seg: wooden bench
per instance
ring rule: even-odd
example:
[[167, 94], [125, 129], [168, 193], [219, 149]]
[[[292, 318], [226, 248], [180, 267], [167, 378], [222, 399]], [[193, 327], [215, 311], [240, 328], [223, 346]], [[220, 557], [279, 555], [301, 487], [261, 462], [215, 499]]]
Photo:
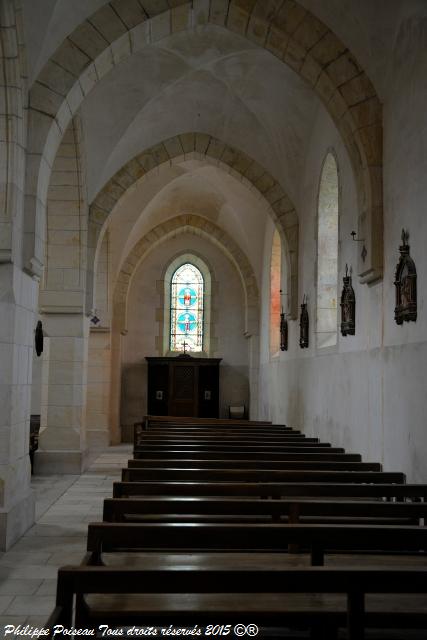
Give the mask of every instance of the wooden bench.
[[87, 550], [90, 555], [89, 560], [90, 564], [102, 564], [102, 554], [111, 552], [160, 551], [197, 551], [212, 552], [227, 551], [252, 552], [259, 551], [285, 553], [291, 544], [309, 550], [312, 565], [317, 566], [323, 565], [325, 554], [332, 552], [352, 552], [357, 551], [407, 553], [425, 555], [427, 551], [427, 527], [414, 526], [376, 525], [289, 524], [194, 523], [121, 523], [100, 522], [88, 524]]
[[165, 468], [137, 469], [122, 468], [122, 481], [127, 482], [158, 481], [225, 482], [301, 482], [374, 483], [405, 483], [405, 477], [403, 473], [365, 471], [344, 471], [298, 470], [276, 470], [238, 469], [183, 469]]
[[[203, 457], [206, 459], [210, 458], [214, 459], [219, 457], [224, 458], [239, 458], [246, 459], [254, 456], [258, 459], [272, 459], [291, 454], [341, 454], [346, 451], [341, 448], [322, 446], [309, 446], [291, 445], [293, 446], [280, 447], [280, 449], [274, 448], [260, 449], [256, 447], [246, 448], [239, 450], [235, 448], [231, 449], [223, 449], [203, 450]], [[190, 449], [178, 447], [173, 449], [156, 448], [150, 447], [147, 450], [143, 449], [134, 451], [134, 459], [154, 458], [156, 457], [163, 458], [167, 452], [168, 457], [178, 459], [187, 455], [201, 457], [200, 449], [196, 447]]]
[[[231, 452], [227, 451], [217, 452], [203, 452], [203, 455], [197, 452], [184, 450], [176, 452], [167, 451], [168, 460], [196, 460], [202, 458], [205, 460], [215, 460], [219, 459], [223, 461], [249, 460], [264, 461], [282, 461], [293, 460], [297, 461], [310, 460], [361, 462], [362, 458], [360, 454], [338, 452], [334, 452], [329, 448], [313, 448], [298, 449], [297, 452], [289, 452], [287, 447], [284, 452], [273, 452], [269, 453], [261, 452], [255, 452], [248, 454], [239, 451]], [[133, 461], [162, 459], [166, 453], [162, 451], [155, 451], [151, 452], [140, 452], [137, 458], [133, 458]]]
[[[200, 418], [176, 416], [158, 416], [146, 415], [143, 419], [142, 423], [148, 427], [153, 427], [163, 425], [181, 425], [200, 426], [231, 425], [249, 427], [253, 426], [255, 427], [272, 425], [271, 421], [258, 421], [239, 419], [217, 418]], [[286, 426], [284, 425], [273, 425], [276, 426]]]
[[186, 445], [190, 446], [199, 445], [215, 445], [219, 444], [230, 445], [252, 445], [263, 444], [269, 446], [285, 445], [288, 443], [304, 441], [305, 442], [319, 442], [319, 438], [308, 438], [301, 434], [294, 434], [290, 435], [286, 435], [267, 437], [269, 436], [248, 436], [246, 439], [239, 436], [203, 436], [203, 435], [183, 437], [159, 437], [156, 435], [148, 435], [141, 438], [140, 443], [140, 447], [146, 444], [168, 446]]
[[191, 516], [193, 522], [205, 517], [210, 520], [215, 519], [219, 522], [225, 518], [242, 519], [249, 517], [263, 518], [266, 522], [284, 520], [290, 523], [302, 522], [309, 523], [332, 521], [346, 522], [358, 518], [361, 524], [366, 524], [367, 519], [390, 524], [390, 520], [406, 520], [400, 524], [424, 524], [423, 519], [427, 518], [427, 502], [388, 502], [352, 500], [311, 500], [304, 497], [300, 499], [263, 500], [259, 499], [207, 498], [147, 497], [143, 499], [118, 498], [104, 499], [103, 520], [107, 522], [116, 522], [154, 520], [180, 521], [180, 516]]
[[[221, 624], [255, 624], [261, 629], [260, 638], [265, 637], [270, 627], [300, 626], [314, 630], [312, 637], [334, 640], [337, 627], [347, 627], [349, 640], [363, 640], [365, 627], [389, 628], [402, 626], [406, 629], [412, 626], [426, 628], [426, 609], [421, 605], [418, 615], [408, 616], [393, 604], [397, 599], [385, 594], [425, 594], [427, 590], [427, 569], [379, 569], [308, 568], [283, 570], [278, 567], [266, 569], [255, 562], [231, 569], [208, 560], [199, 554], [191, 566], [172, 566], [173, 559], [165, 556], [166, 567], [159, 567], [159, 562], [146, 569], [93, 567], [65, 567], [59, 570], [56, 606], [46, 625], [50, 630], [56, 625], [62, 625], [66, 628], [96, 628], [102, 623], [114, 627], [137, 625], [166, 627], [170, 624], [192, 628], [217, 622]], [[344, 600], [338, 597], [326, 596], [316, 605], [310, 597], [306, 598], [306, 607], [302, 606], [301, 597], [295, 601], [289, 594], [306, 594], [308, 584], [311, 591], [321, 594], [343, 594]], [[372, 594], [381, 594], [380, 606], [375, 606]], [[198, 594], [190, 600], [187, 594]], [[73, 600], [76, 604], [73, 617]]]
[[303, 460], [241, 460], [229, 459], [225, 460], [217, 459], [211, 460], [200, 458], [178, 459], [171, 459], [165, 458], [128, 460], [128, 467], [129, 469], [158, 468], [193, 469], [213, 469], [230, 468], [235, 469], [280, 470], [284, 469], [295, 470], [306, 470], [310, 469], [329, 470], [368, 471], [374, 471], [378, 472], [382, 470], [382, 465], [379, 463], [366, 463], [357, 461], [339, 460], [314, 460], [308, 457]]
[[223, 496], [257, 497], [265, 499], [279, 499], [289, 497], [302, 496], [315, 498], [327, 497], [385, 499], [389, 501], [427, 500], [427, 485], [418, 484], [374, 483], [369, 484], [332, 482], [221, 482], [212, 483], [208, 482], [137, 482], [114, 482], [113, 487], [113, 498], [130, 497], [147, 495], [158, 496], [180, 496], [184, 497]]

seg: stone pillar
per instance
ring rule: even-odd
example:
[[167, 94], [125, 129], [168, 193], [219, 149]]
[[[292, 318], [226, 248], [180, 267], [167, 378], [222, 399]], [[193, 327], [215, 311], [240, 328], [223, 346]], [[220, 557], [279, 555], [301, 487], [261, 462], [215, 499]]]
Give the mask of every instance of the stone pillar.
[[81, 473], [85, 466], [86, 452], [86, 435], [85, 430], [89, 321], [84, 315], [68, 313], [44, 313], [43, 320], [46, 346], [42, 372], [41, 421], [39, 448], [35, 456], [35, 473], [53, 473], [76, 474]]
[[34, 329], [34, 309], [38, 286], [36, 282], [11, 263], [0, 264], [0, 454], [0, 550], [7, 550], [34, 522], [34, 497], [30, 487], [31, 473], [29, 455], [29, 427]]
[[87, 396], [86, 430], [88, 449], [93, 450], [105, 448], [110, 445], [110, 429], [109, 422], [110, 400], [110, 388], [111, 338], [109, 328], [91, 328], [89, 343], [88, 379]]

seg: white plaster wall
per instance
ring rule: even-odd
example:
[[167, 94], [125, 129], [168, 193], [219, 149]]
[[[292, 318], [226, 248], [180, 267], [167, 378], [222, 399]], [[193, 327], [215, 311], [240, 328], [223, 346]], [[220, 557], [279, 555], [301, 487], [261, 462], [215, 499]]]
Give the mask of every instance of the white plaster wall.
[[159, 334], [159, 308], [163, 306], [160, 283], [166, 266], [180, 253], [193, 252], [201, 257], [212, 268], [214, 320], [214, 352], [210, 355], [223, 358], [220, 368], [220, 415], [226, 415], [230, 404], [244, 404], [249, 407], [248, 364], [248, 345], [244, 334], [244, 296], [241, 282], [238, 274], [234, 267], [216, 246], [204, 239], [190, 234], [183, 234], [162, 244], [140, 264], [133, 278], [129, 292], [128, 311], [128, 332], [122, 343], [122, 395], [121, 418], [122, 425], [128, 427], [140, 419], [146, 411], [146, 381], [147, 368], [144, 356], [157, 356], [162, 354], [157, 350], [157, 342], [156, 338]]
[[[380, 460], [386, 470], [403, 470], [411, 481], [427, 481], [427, 430], [425, 424], [427, 409], [425, 382], [427, 375], [427, 323], [425, 297], [427, 223], [425, 213], [427, 202], [427, 120], [425, 116], [427, 60], [427, 31], [425, 21], [407, 19], [397, 33], [388, 95], [384, 107], [384, 198], [385, 266], [383, 282], [370, 287], [353, 282], [356, 295], [356, 336], [343, 338], [340, 334], [338, 348], [320, 351], [315, 348], [315, 290], [317, 189], [322, 161], [328, 149], [334, 148], [337, 154], [340, 173], [340, 197], [339, 290], [346, 262], [355, 265], [360, 245], [351, 242], [350, 231], [356, 227], [357, 205], [353, 175], [346, 153], [330, 120], [319, 112], [313, 131], [299, 197], [300, 229], [300, 270], [299, 299], [305, 293], [309, 295], [310, 331], [310, 348], [303, 350], [298, 347], [299, 331], [298, 322], [291, 322], [289, 332], [290, 350], [271, 360], [268, 354], [268, 330], [267, 299], [272, 227], [267, 228], [264, 247], [263, 305], [261, 340], [260, 395], [260, 417], [284, 421], [351, 451], [360, 451], [366, 460]], [[418, 270], [418, 321], [398, 327], [394, 320], [395, 288], [393, 284], [402, 227], [409, 229], [411, 252]]]

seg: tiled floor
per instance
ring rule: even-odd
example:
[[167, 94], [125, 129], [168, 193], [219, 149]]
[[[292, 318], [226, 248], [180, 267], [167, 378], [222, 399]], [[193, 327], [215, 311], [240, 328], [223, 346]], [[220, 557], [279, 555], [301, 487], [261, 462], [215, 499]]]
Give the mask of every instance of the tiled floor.
[[8, 624], [26, 624], [42, 626], [53, 609], [55, 601], [57, 568], [62, 565], [80, 563], [85, 552], [87, 527], [88, 522], [100, 520], [102, 516], [103, 497], [112, 497], [112, 484], [119, 478], [121, 469], [131, 456], [131, 445], [119, 445], [99, 454], [83, 475], [51, 476], [34, 476], [33, 487], [36, 492], [36, 523], [8, 552], [0, 553], [0, 638], [4, 638], [4, 626]]

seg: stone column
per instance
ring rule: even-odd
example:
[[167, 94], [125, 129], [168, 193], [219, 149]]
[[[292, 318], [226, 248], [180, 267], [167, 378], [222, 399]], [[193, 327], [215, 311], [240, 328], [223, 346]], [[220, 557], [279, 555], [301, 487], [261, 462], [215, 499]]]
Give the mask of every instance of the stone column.
[[0, 264], [0, 454], [0, 550], [7, 550], [34, 522], [34, 497], [30, 487], [31, 474], [29, 455], [29, 427], [34, 330], [34, 309], [38, 286], [36, 282], [11, 263]]
[[110, 430], [109, 419], [110, 405], [110, 388], [111, 338], [109, 328], [91, 328], [89, 343], [89, 353], [87, 399], [86, 425], [87, 443], [90, 450], [102, 449], [110, 445]]
[[46, 313], [42, 315], [46, 346], [42, 372], [41, 421], [39, 448], [35, 456], [35, 473], [51, 473], [78, 474], [84, 469], [86, 457], [86, 437], [85, 428], [89, 321], [83, 314], [59, 313]]

